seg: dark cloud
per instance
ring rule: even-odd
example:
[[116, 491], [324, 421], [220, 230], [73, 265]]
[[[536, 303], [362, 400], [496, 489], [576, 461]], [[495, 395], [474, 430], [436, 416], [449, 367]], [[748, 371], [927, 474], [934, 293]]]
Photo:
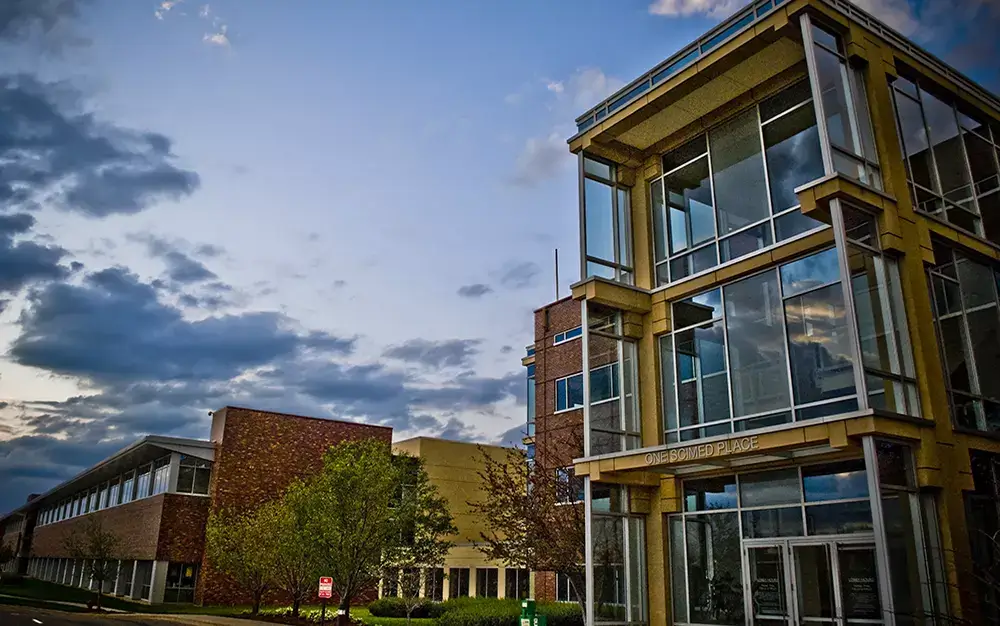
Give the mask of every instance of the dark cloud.
[[383, 353], [384, 356], [433, 368], [456, 367], [471, 367], [473, 357], [479, 352], [479, 346], [483, 340], [475, 339], [456, 339], [440, 341], [433, 341], [422, 339], [412, 339], [400, 345], [392, 346]]
[[0, 160], [5, 165], [0, 171], [0, 207], [36, 208], [43, 202], [61, 209], [96, 217], [118, 214], [134, 214], [161, 200], [180, 198], [193, 192], [200, 183], [198, 174], [175, 166], [170, 140], [161, 134], [134, 130], [100, 121], [83, 107], [81, 94], [68, 83], [44, 83], [29, 74], [0, 76]]
[[186, 320], [179, 310], [160, 302], [155, 287], [139, 281], [135, 275], [122, 268], [111, 268], [88, 275], [81, 285], [51, 284], [30, 294], [29, 303], [20, 320], [21, 332], [12, 344], [9, 355], [14, 362], [63, 375], [80, 377], [97, 384], [119, 383], [123, 381], [148, 378], [157, 380], [228, 379], [248, 368], [256, 367], [293, 354], [307, 344], [302, 336], [287, 328], [287, 320], [275, 313], [258, 313], [213, 317], [195, 321]]
[[502, 271], [500, 277], [500, 283], [505, 287], [512, 289], [521, 289], [529, 287], [533, 285], [537, 276], [540, 274], [541, 270], [537, 263], [527, 261], [508, 265]]
[[85, 3], [81, 0], [4, 0], [0, 5], [0, 41], [18, 43], [41, 40], [51, 46], [59, 46], [66, 43], [85, 43], [71, 31], [71, 27], [78, 17], [80, 9]]
[[500, 350], [502, 354], [508, 354], [512, 352], [513, 351], [513, 347], [509, 345], [503, 345]]
[[479, 298], [493, 291], [493, 289], [488, 285], [481, 283], [477, 283], [475, 284], [465, 285], [460, 287], [457, 291], [458, 295], [465, 298]]
[[0, 293], [16, 293], [24, 286], [35, 281], [59, 279], [68, 275], [69, 270], [59, 263], [68, 253], [65, 249], [54, 245], [43, 245], [33, 241], [14, 241], [15, 237], [29, 232], [36, 222], [31, 215], [21, 213], [10, 215], [0, 215]]

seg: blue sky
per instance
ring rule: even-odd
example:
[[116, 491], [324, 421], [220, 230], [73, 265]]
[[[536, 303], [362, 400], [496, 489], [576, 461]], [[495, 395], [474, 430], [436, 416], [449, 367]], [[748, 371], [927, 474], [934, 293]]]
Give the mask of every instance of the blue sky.
[[[561, 249], [561, 294], [578, 278], [575, 173], [565, 144], [577, 115], [702, 33], [739, 5], [728, 0], [582, 0], [575, 2], [420, 2], [276, 1], [8, 0], [0, 15], [0, 277], [0, 511], [10, 509], [146, 433], [207, 437], [209, 411], [228, 403], [390, 424], [400, 437], [422, 434], [483, 441], [514, 441], [525, 420], [522, 350], [532, 339], [532, 310], [554, 297], [552, 249]], [[995, 84], [995, 42], [964, 24], [996, 24], [997, 10], [975, 0], [857, 1], [987, 84]]]

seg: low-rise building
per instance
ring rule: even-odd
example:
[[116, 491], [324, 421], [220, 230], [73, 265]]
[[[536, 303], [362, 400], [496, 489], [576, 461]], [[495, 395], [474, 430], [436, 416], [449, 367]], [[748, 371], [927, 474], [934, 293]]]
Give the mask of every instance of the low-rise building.
[[[418, 437], [394, 443], [394, 451], [422, 459], [430, 481], [447, 501], [458, 533], [449, 539], [454, 543], [443, 566], [424, 573], [422, 596], [438, 601], [459, 597], [523, 598], [531, 596], [532, 584], [530, 572], [526, 569], [512, 568], [486, 558], [477, 546], [483, 544], [481, 520], [468, 503], [479, 501], [488, 495], [483, 490], [480, 473], [485, 467], [483, 453], [498, 461], [504, 460], [510, 449], [498, 446], [452, 441], [428, 437]], [[384, 597], [397, 595], [398, 585], [384, 579], [379, 593]]]
[[248, 510], [279, 496], [292, 481], [320, 470], [323, 454], [334, 444], [353, 439], [374, 438], [390, 443], [392, 430], [388, 427], [292, 415], [227, 406], [214, 412], [210, 440], [202, 440], [150, 435], [143, 438], [0, 518], [4, 542], [17, 547], [17, 558], [6, 568], [41, 579], [92, 589], [95, 583], [85, 577], [84, 563], [74, 560], [65, 545], [65, 538], [85, 525], [89, 516], [98, 516], [103, 528], [114, 532], [121, 542], [116, 575], [105, 582], [103, 592], [150, 603], [172, 602], [237, 603], [244, 598], [229, 578], [214, 569], [205, 561], [205, 528], [211, 512], [221, 510], [236, 512]]

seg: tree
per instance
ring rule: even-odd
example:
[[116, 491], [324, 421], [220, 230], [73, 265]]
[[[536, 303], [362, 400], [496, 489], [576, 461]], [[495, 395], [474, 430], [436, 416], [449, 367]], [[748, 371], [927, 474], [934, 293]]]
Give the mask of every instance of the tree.
[[301, 604], [310, 596], [319, 573], [315, 557], [309, 545], [305, 519], [306, 508], [296, 498], [302, 491], [290, 491], [283, 499], [265, 505], [258, 513], [261, 522], [273, 535], [273, 569], [270, 577], [275, 588], [281, 590], [291, 599], [293, 616], [298, 617]]
[[426, 570], [443, 566], [448, 553], [454, 544], [449, 538], [457, 533], [446, 499], [440, 496], [435, 486], [431, 483], [421, 460], [407, 455], [400, 455], [395, 458], [401, 482], [396, 507], [395, 515], [400, 524], [400, 541], [388, 547], [385, 561], [390, 575], [400, 574], [399, 596], [404, 606], [408, 625], [414, 612], [425, 600], [420, 596], [422, 575]]
[[275, 567], [276, 542], [273, 531], [273, 518], [266, 506], [253, 512], [234, 515], [219, 511], [210, 515], [206, 531], [206, 550], [212, 565], [232, 577], [252, 598], [252, 615], [258, 615], [263, 595], [269, 587]]
[[[4, 542], [0, 538], [0, 571], [1, 573], [6, 565], [16, 557], [15, 552], [13, 547], [9, 544]], [[0, 577], [0, 582], [2, 582], [2, 577]]]
[[485, 529], [481, 534], [484, 543], [478, 547], [486, 558], [503, 562], [511, 567], [527, 568], [537, 572], [548, 571], [563, 575], [568, 581], [585, 616], [585, 558], [586, 516], [580, 494], [583, 483], [563, 467], [546, 466], [539, 458], [530, 464], [524, 450], [510, 450], [499, 460], [480, 448], [483, 469], [478, 472], [483, 487], [484, 499], [467, 503], [480, 518]]
[[402, 564], [431, 558], [440, 544], [426, 539], [446, 527], [451, 530], [450, 514], [445, 525], [429, 484], [424, 486], [426, 475], [419, 461], [413, 474], [414, 463], [395, 459], [388, 444], [372, 439], [342, 442], [331, 448], [325, 456], [322, 472], [291, 487], [288, 497], [295, 502], [303, 521], [305, 541], [323, 574], [332, 577], [344, 621], [349, 620], [351, 603], [358, 594], [374, 587], [385, 572]]
[[117, 534], [110, 530], [104, 529], [99, 517], [91, 515], [86, 518], [82, 524], [76, 525], [63, 537], [63, 545], [68, 554], [84, 564], [83, 574], [97, 583], [96, 607], [100, 610], [105, 580], [117, 575], [118, 559], [121, 542]]

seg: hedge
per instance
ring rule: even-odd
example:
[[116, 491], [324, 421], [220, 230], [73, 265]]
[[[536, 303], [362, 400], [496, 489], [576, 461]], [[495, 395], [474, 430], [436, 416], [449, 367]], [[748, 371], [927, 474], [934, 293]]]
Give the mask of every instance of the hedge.
[[[402, 599], [393, 597], [386, 597], [371, 602], [367, 607], [371, 615], [378, 617], [407, 618], [406, 606]], [[422, 599], [409, 616], [415, 618], [436, 618], [441, 616], [445, 610], [444, 604]]]
[[[438, 626], [517, 626], [521, 610], [520, 602], [515, 600], [480, 598], [463, 598], [444, 602], [444, 612], [438, 620]], [[547, 617], [548, 626], [583, 626], [583, 620], [579, 605], [575, 603], [539, 603], [536, 607], [536, 612]]]

